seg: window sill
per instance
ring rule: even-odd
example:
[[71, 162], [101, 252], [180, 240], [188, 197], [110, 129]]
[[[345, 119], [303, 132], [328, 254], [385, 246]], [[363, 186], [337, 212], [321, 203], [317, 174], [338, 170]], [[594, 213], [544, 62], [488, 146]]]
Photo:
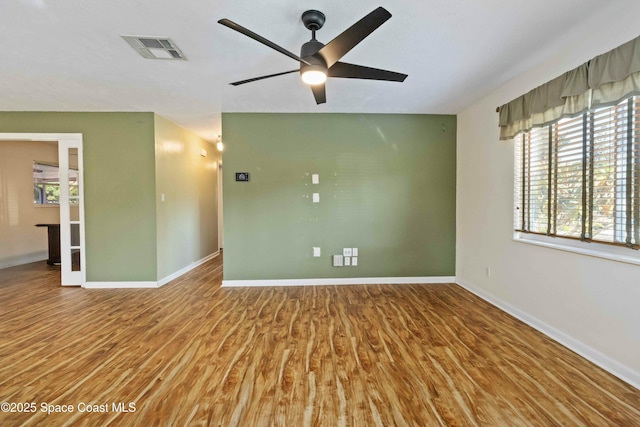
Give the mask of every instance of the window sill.
[[36, 208], [60, 208], [60, 205], [58, 204], [34, 204], [33, 206]]
[[631, 249], [603, 244], [582, 242], [563, 238], [529, 234], [518, 232], [514, 232], [513, 240], [517, 242], [535, 245], [590, 256], [636, 265], [640, 265], [640, 251]]

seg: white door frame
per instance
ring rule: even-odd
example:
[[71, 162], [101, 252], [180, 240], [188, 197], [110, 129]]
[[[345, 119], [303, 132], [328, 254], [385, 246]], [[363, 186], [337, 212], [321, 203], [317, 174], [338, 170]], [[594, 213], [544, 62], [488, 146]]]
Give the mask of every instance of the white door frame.
[[[59, 156], [64, 152], [66, 153], [69, 146], [78, 148], [79, 202], [80, 255], [81, 270], [79, 275], [75, 274], [73, 279], [73, 283], [65, 283], [65, 274], [60, 275], [63, 277], [62, 282], [62, 286], [80, 286], [84, 287], [86, 282], [86, 257], [84, 209], [84, 198], [83, 159], [82, 154], [83, 138], [81, 133], [0, 133], [0, 140], [17, 141], [34, 141], [57, 142]], [[70, 220], [68, 215], [64, 216], [62, 214], [60, 219], [61, 235], [61, 259], [62, 263], [61, 270], [71, 272], [72, 269], [70, 256], [62, 256], [65, 251], [70, 253], [70, 248], [65, 248], [63, 244], [63, 235], [67, 236], [70, 229]], [[70, 244], [67, 238], [65, 238], [68, 247]]]
[[222, 217], [222, 202], [223, 204], [222, 197], [222, 161], [219, 161], [218, 164], [218, 250], [223, 249], [224, 247], [224, 242], [223, 223], [224, 219]]

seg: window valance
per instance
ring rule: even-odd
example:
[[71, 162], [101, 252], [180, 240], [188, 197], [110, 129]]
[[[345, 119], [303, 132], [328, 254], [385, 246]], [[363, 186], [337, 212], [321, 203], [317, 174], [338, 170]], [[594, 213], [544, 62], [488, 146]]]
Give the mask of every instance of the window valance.
[[499, 108], [500, 140], [511, 139], [520, 132], [529, 130], [534, 127], [546, 126], [564, 117], [569, 117], [581, 114], [592, 107], [615, 104], [625, 97], [640, 93], [640, 36], [575, 68], [515, 99]]
[[593, 91], [592, 106], [605, 106], [617, 104], [621, 100], [631, 95], [640, 95], [640, 36], [613, 50], [592, 59], [589, 66], [589, 86]]

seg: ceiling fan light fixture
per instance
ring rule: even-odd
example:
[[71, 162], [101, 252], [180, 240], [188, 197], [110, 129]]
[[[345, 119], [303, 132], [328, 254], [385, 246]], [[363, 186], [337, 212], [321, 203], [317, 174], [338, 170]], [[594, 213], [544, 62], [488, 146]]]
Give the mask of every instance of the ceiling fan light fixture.
[[316, 65], [310, 65], [312, 66], [307, 66], [301, 74], [302, 81], [310, 85], [315, 85], [322, 84], [326, 82], [327, 76], [326, 70], [324, 67]]

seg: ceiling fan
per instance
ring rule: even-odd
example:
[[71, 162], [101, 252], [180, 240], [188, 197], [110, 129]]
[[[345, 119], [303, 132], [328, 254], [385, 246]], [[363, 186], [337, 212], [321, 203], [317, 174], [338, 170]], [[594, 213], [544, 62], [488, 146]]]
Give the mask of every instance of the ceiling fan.
[[392, 16], [386, 9], [379, 7], [370, 13], [325, 45], [316, 39], [316, 31], [321, 29], [325, 21], [325, 16], [322, 12], [315, 10], [307, 10], [302, 15], [302, 21], [306, 28], [312, 32], [311, 40], [302, 45], [300, 57], [293, 53], [228, 19], [220, 19], [219, 23], [243, 34], [299, 62], [300, 66], [296, 69], [234, 82], [230, 84], [234, 86], [291, 73], [300, 72], [302, 80], [310, 86], [318, 105], [326, 102], [325, 80], [329, 77], [362, 79], [403, 82], [408, 75], [400, 73], [347, 63], [339, 61], [343, 56]]

